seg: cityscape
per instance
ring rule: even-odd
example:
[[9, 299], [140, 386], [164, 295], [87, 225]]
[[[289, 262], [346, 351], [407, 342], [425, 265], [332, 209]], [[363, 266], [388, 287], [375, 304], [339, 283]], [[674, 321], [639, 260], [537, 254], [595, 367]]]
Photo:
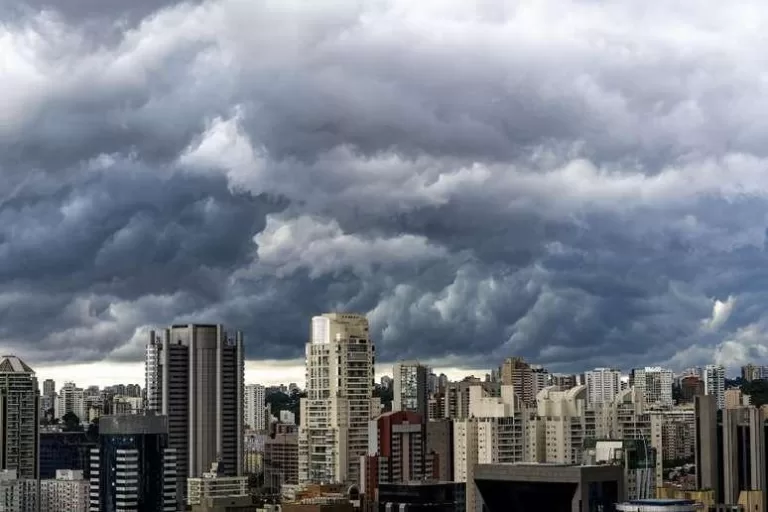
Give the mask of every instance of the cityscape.
[[39, 383], [34, 370], [16, 355], [5, 355], [0, 362], [0, 416], [3, 425], [0, 482], [0, 508], [3, 512], [194, 511], [349, 511], [428, 510], [449, 511], [543, 510], [616, 511], [740, 511], [765, 510], [768, 401], [768, 366], [745, 365], [737, 379], [727, 379], [724, 366], [713, 364], [676, 373], [662, 367], [596, 368], [577, 374], [559, 374], [519, 357], [507, 357], [486, 374], [453, 381], [416, 361], [399, 361], [377, 382], [374, 374], [375, 347], [365, 315], [337, 312], [311, 317], [306, 348], [306, 382], [269, 386], [244, 381], [244, 337], [218, 324], [181, 324], [150, 332], [146, 345], [144, 382], [80, 387], [72, 380], [59, 385], [49, 378]]
[[0, 512], [768, 512], [768, 2], [761, 0], [119, 0], [0, 0]]

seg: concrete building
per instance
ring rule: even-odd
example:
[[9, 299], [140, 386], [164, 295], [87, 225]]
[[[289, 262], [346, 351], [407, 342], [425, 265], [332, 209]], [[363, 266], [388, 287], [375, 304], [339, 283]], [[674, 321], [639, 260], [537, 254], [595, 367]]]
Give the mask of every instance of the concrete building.
[[562, 390], [566, 390], [578, 385], [577, 376], [572, 374], [551, 374], [549, 380], [549, 385], [558, 387]]
[[704, 382], [698, 375], [688, 375], [680, 378], [680, 389], [681, 401], [684, 403], [693, 403], [694, 396], [702, 395], [705, 394]]
[[364, 316], [355, 314], [330, 313], [312, 318], [310, 341], [306, 346], [306, 398], [301, 398], [301, 407], [299, 437], [299, 483], [335, 483], [339, 482], [358, 483], [360, 475], [360, 458], [367, 453], [369, 420], [379, 412], [379, 400], [373, 397], [374, 367], [374, 347], [369, 335], [368, 321]]
[[607, 368], [596, 368], [585, 373], [585, 378], [587, 389], [587, 400], [590, 405], [601, 403], [611, 402], [621, 390], [620, 380], [622, 375], [619, 370]]
[[187, 495], [187, 504], [191, 507], [193, 512], [208, 512], [229, 510], [228, 506], [235, 505], [241, 506], [246, 504], [250, 506], [252, 502], [248, 492], [248, 477], [227, 476], [219, 463], [212, 463], [210, 471], [204, 473], [201, 478], [190, 478], [186, 481], [188, 486]]
[[89, 482], [84, 476], [83, 471], [71, 470], [57, 470], [55, 479], [40, 479], [40, 512], [86, 512], [90, 511], [89, 488]]
[[429, 368], [415, 361], [399, 362], [394, 365], [393, 400], [392, 411], [407, 411], [417, 413], [425, 422], [428, 416], [428, 384], [427, 380], [429, 372]]
[[520, 357], [505, 358], [505, 360], [501, 368], [501, 384], [514, 386], [515, 392], [525, 404], [530, 406], [535, 405], [537, 392], [534, 382], [533, 371], [530, 364]]
[[527, 460], [527, 422], [522, 403], [511, 385], [501, 385], [501, 396], [489, 396], [488, 392], [479, 386], [470, 389], [470, 419], [454, 420], [453, 432], [454, 436], [453, 461], [454, 481], [467, 483], [466, 496], [466, 510], [475, 510], [477, 499], [475, 488], [471, 485], [474, 477], [474, 469], [477, 464], [504, 463], [515, 463]]
[[178, 456], [177, 493], [181, 499], [187, 491], [186, 479], [200, 476], [209, 469], [212, 463], [220, 461], [229, 477], [243, 475], [244, 436], [243, 398], [244, 357], [242, 333], [228, 331], [221, 325], [173, 325], [163, 331], [152, 331], [146, 353], [146, 383], [148, 408], [167, 417], [169, 447], [174, 448]]
[[245, 387], [244, 404], [245, 423], [248, 428], [255, 430], [263, 430], [267, 428], [266, 399], [266, 388], [258, 384], [250, 384]]
[[435, 480], [440, 462], [435, 455], [426, 452], [426, 427], [419, 413], [407, 411], [393, 411], [381, 415], [370, 423], [368, 447], [368, 455], [361, 458], [361, 490], [367, 503], [372, 503], [377, 500], [379, 485], [383, 483], [401, 483], [413, 481]]
[[[711, 395], [703, 395], [694, 397], [695, 419], [696, 428], [695, 443], [696, 489], [715, 489], [719, 487], [718, 467], [719, 463], [718, 450], [717, 415], [717, 408], [715, 397]], [[721, 497], [716, 494], [716, 501]]]
[[725, 368], [721, 365], [706, 365], [704, 372], [704, 391], [706, 395], [711, 395], [715, 397], [716, 402], [718, 409], [723, 409], [725, 406]]
[[272, 487], [279, 488], [284, 485], [298, 485], [298, 435], [294, 432], [286, 432], [282, 433], [278, 432], [273, 436], [267, 437], [264, 444], [263, 465], [265, 482]]
[[766, 410], [748, 406], [736, 408], [724, 409], [718, 414], [715, 397], [711, 395], [696, 398], [696, 484], [699, 489], [713, 489], [716, 503], [730, 505], [749, 503], [749, 510], [765, 511], [768, 504], [767, 496], [766, 453]]
[[581, 385], [563, 391], [556, 387], [549, 387], [540, 392], [537, 399], [536, 416], [528, 421], [526, 435], [527, 461], [569, 464], [581, 463], [584, 440], [595, 436], [596, 414], [587, 408], [587, 386]]
[[743, 381], [750, 382], [754, 380], [764, 380], [768, 379], [768, 366], [762, 365], [747, 364], [741, 368], [741, 374]]
[[454, 459], [453, 452], [454, 445], [453, 428], [453, 421], [448, 419], [429, 421], [426, 425], [426, 452], [435, 454], [438, 461], [438, 473], [437, 477], [439, 481], [449, 482], [453, 480], [453, 463]]
[[640, 392], [644, 398], [646, 403], [650, 405], [671, 406], [674, 404], [672, 390], [674, 375], [672, 371], [659, 367], [646, 367], [632, 370], [631, 379], [631, 384]]
[[0, 470], [15, 470], [19, 479], [39, 479], [39, 446], [38, 442], [39, 422], [39, 396], [38, 382], [33, 370], [17, 357], [11, 355], [0, 358], [0, 423], [3, 427], [0, 433]]
[[625, 495], [623, 485], [624, 477], [622, 467], [609, 465], [596, 466], [545, 464], [480, 464], [475, 471], [474, 482], [478, 497], [477, 511], [497, 512], [513, 510], [528, 511], [555, 511], [588, 512], [598, 510], [613, 510], [616, 503], [624, 501]]
[[677, 499], [640, 499], [636, 500], [630, 500], [626, 502], [617, 504], [615, 509], [619, 512], [698, 512], [702, 509], [695, 500]]
[[17, 471], [5, 469], [0, 471], [0, 512], [39, 512], [38, 489], [38, 481], [30, 479], [19, 479]]
[[64, 417], [67, 413], [72, 413], [77, 416], [81, 422], [88, 422], [88, 412], [86, 406], [84, 389], [78, 388], [74, 382], [66, 382], [60, 390], [55, 403], [55, 416], [60, 419]]
[[724, 408], [736, 408], [750, 405], [750, 398], [748, 395], [744, 395], [739, 388], [734, 388], [725, 390], [724, 395]]
[[90, 512], [118, 511], [125, 512], [166, 512], [184, 509], [177, 496], [177, 459], [176, 450], [169, 446], [168, 421], [166, 416], [141, 415], [102, 416], [99, 423], [99, 446], [91, 451], [90, 492]]

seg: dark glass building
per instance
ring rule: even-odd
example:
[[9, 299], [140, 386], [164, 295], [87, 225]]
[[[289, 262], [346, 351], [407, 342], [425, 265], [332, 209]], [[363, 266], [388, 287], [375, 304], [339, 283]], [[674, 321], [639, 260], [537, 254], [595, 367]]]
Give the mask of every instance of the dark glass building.
[[414, 481], [406, 483], [380, 483], [378, 489], [378, 512], [386, 512], [392, 510], [398, 510], [440, 512], [465, 512], [465, 502], [466, 498], [465, 493], [466, 484], [457, 482]]
[[89, 479], [90, 471], [90, 453], [92, 449], [98, 446], [97, 438], [90, 439], [85, 432], [40, 432], [40, 479], [55, 479], [57, 469], [83, 470], [85, 479]]
[[168, 425], [166, 416], [144, 415], [101, 416], [98, 446], [91, 451], [91, 472], [90, 511], [95, 512], [150, 512], [173, 511], [177, 509], [176, 482], [176, 457], [175, 450], [168, 448]]

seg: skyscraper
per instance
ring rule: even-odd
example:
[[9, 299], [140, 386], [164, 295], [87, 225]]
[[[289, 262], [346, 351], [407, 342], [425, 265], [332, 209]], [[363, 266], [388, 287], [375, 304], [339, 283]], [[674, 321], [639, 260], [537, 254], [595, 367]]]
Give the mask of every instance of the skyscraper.
[[428, 376], [429, 370], [426, 366], [414, 361], [409, 362], [398, 362], [394, 366], [393, 411], [406, 411], [418, 413], [425, 422], [428, 416], [427, 412], [428, 396]]
[[265, 400], [265, 387], [257, 384], [250, 384], [245, 387], [244, 404], [245, 424], [252, 429], [257, 430], [263, 430], [267, 428], [266, 413], [265, 409], [266, 405]]
[[646, 403], [650, 405], [656, 404], [673, 406], [674, 402], [672, 396], [672, 387], [674, 376], [672, 371], [658, 367], [646, 367], [632, 370], [632, 374], [631, 381], [637, 391], [642, 392]]
[[19, 479], [39, 479], [39, 456], [38, 441], [39, 419], [39, 393], [38, 382], [33, 370], [17, 357], [9, 355], [0, 357], [0, 423], [4, 427], [0, 433], [0, 470], [15, 470]]
[[368, 423], [372, 415], [379, 413], [373, 399], [374, 373], [374, 348], [369, 336], [368, 320], [363, 316], [355, 314], [330, 313], [312, 318], [310, 341], [306, 346], [306, 387], [307, 397], [301, 400], [301, 416], [299, 438], [299, 482], [342, 482], [357, 483], [359, 479], [360, 457], [366, 454], [368, 442]]
[[718, 409], [723, 409], [725, 406], [725, 368], [721, 365], [707, 365], [704, 372], [704, 393], [715, 397], [716, 404]]
[[587, 389], [588, 404], [599, 404], [611, 402], [621, 390], [620, 383], [621, 374], [618, 370], [607, 368], [596, 368], [596, 369], [586, 372], [585, 377]]
[[186, 478], [199, 477], [215, 462], [222, 462], [227, 475], [238, 476], [243, 473], [243, 388], [244, 366], [242, 333], [229, 333], [220, 325], [173, 325], [162, 331], [150, 333], [150, 342], [146, 352], [146, 383], [148, 408], [168, 417], [168, 445], [176, 450], [178, 458], [178, 497], [186, 493]]
[[91, 451], [90, 511], [97, 512], [160, 512], [177, 510], [176, 451], [169, 446], [167, 417], [149, 415], [136, 415], [104, 416], [100, 418], [99, 445]]

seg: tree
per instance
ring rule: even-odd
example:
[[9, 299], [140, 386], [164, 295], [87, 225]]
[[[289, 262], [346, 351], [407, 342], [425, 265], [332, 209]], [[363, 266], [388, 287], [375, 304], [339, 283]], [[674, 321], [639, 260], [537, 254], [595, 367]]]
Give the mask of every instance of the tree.
[[61, 419], [63, 423], [62, 431], [67, 432], [82, 431], [82, 426], [81, 426], [79, 417], [71, 411], [65, 414]]
[[86, 436], [88, 440], [94, 441], [98, 440], [99, 432], [99, 417], [95, 417], [90, 423], [86, 432]]
[[756, 380], [753, 380], [749, 382], [742, 382], [741, 387], [741, 392], [751, 397], [751, 404], [757, 407], [768, 404], [768, 381], [760, 379]]

